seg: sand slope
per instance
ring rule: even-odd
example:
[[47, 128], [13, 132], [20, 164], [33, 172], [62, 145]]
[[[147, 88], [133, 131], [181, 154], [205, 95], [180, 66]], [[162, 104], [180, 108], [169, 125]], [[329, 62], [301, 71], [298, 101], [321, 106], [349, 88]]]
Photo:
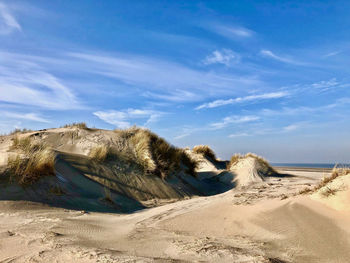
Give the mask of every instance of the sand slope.
[[[213, 160], [187, 150], [190, 155], [198, 161], [197, 178], [187, 174], [183, 168], [165, 178], [155, 175], [142, 173], [133, 159], [115, 159], [103, 162], [92, 161], [87, 155], [94, 145], [109, 144], [123, 151], [128, 147], [119, 135], [111, 131], [62, 128], [29, 133], [35, 140], [44, 140], [56, 150], [56, 175], [43, 178], [31, 186], [24, 187], [14, 183], [9, 184], [5, 177], [0, 177], [0, 239], [0, 262], [267, 262], [347, 262], [350, 257], [350, 246], [349, 175], [339, 177], [311, 195], [299, 195], [300, 190], [317, 185], [330, 172], [316, 169], [300, 170], [285, 169], [274, 175], [253, 156], [241, 158], [230, 170], [226, 169], [227, 162]], [[0, 155], [3, 169], [9, 155], [16, 153], [10, 150], [11, 135], [0, 138]], [[65, 194], [58, 194], [49, 190], [54, 186], [59, 186]], [[329, 188], [337, 190], [326, 196], [322, 193]]]

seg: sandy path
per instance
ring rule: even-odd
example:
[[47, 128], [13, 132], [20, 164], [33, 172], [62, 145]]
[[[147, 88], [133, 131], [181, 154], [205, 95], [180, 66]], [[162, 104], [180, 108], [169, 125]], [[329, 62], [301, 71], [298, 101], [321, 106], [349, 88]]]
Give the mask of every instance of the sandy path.
[[215, 196], [193, 198], [127, 215], [91, 213], [54, 208], [32, 203], [0, 201], [0, 262], [172, 262], [176, 261], [205, 262], [345, 262], [349, 258], [350, 214], [333, 210], [307, 197], [293, 197], [293, 195], [306, 185], [315, 185], [323, 175], [318, 172], [305, 172], [296, 177], [273, 178], [248, 189], [234, 190]]

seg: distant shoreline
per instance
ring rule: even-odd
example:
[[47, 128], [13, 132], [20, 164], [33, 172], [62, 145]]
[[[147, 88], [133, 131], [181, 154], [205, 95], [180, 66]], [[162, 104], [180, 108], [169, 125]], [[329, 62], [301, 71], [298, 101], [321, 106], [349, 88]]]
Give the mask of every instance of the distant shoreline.
[[273, 165], [273, 167], [277, 170], [281, 172], [287, 172], [287, 171], [291, 172], [295, 171], [296, 172], [321, 172], [328, 173], [332, 171], [333, 169], [334, 168], [322, 167], [304, 167], [286, 166], [279, 166]]

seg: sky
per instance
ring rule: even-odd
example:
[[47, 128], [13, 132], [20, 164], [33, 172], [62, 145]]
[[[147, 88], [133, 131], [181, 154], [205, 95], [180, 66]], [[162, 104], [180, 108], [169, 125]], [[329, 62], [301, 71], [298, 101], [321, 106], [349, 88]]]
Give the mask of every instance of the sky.
[[301, 162], [326, 163], [349, 162], [350, 158], [350, 59], [350, 1], [257, 1], [186, 1], [136, 0], [132, 1], [104, 0], [50, 0], [23, 1], [19, 0], [0, 0], [0, 133], [5, 134], [16, 128], [41, 129], [60, 126], [72, 122], [85, 122], [91, 127], [107, 129], [126, 128], [134, 125], [149, 128], [176, 146], [183, 147], [204, 144], [211, 146], [220, 158], [226, 159], [235, 153], [255, 152], [273, 162]]

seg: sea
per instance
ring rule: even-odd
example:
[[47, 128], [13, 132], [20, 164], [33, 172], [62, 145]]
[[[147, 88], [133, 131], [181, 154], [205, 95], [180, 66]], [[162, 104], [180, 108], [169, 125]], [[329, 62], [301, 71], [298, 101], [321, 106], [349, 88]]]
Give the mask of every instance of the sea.
[[324, 163], [272, 163], [271, 162], [272, 166], [279, 167], [291, 167], [310, 168], [334, 168], [335, 166], [340, 167], [350, 167], [350, 164], [346, 164]]

